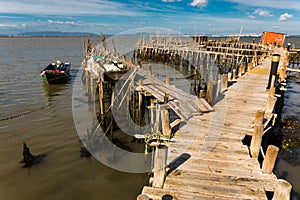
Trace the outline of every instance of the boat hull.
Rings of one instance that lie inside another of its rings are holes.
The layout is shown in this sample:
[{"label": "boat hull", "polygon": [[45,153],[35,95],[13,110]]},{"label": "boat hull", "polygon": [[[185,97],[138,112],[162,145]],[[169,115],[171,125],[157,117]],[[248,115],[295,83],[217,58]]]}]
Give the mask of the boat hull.
[{"label": "boat hull", "polygon": [[54,63],[50,64],[42,70],[40,74],[42,78],[46,84],[62,84],[66,83],[71,80],[71,77],[69,73],[71,65],[70,63],[65,63],[62,67],[58,68],[56,67]]},{"label": "boat hull", "polygon": [[44,83],[51,84],[62,84],[66,83],[71,80],[71,76],[67,73],[60,73],[50,72],[46,72],[42,75],[42,79],[46,82]]}]

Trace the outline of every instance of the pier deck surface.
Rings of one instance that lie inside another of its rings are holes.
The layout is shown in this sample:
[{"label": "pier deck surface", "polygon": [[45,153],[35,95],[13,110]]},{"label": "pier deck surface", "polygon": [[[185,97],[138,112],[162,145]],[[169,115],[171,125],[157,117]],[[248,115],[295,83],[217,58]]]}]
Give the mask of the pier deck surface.
[{"label": "pier deck surface", "polygon": [[[159,199],[176,199],[178,200],[197,199],[267,199],[265,191],[273,191],[275,182],[277,178],[274,174],[263,174],[259,163],[256,158],[251,158],[248,147],[242,143],[242,141],[248,130],[253,124],[257,110],[265,109],[268,101],[268,93],[266,90],[268,80],[271,58],[266,58],[262,63],[242,76],[220,96],[214,106],[214,112],[206,113],[202,115],[192,117],[180,127],[168,144],[168,158],[167,162],[170,168],[167,174],[163,188],[157,188],[146,186],[143,189],[142,193],[154,200]],[[281,66],[284,56],[282,56],[280,63]],[[285,51],[277,51],[282,54]]]},{"label": "pier deck surface", "polygon": [[144,78],[143,83],[142,90],[147,93],[148,93],[163,103],[165,94],[167,93],[169,97],[168,106],[183,120],[187,120],[194,116],[200,115],[202,113],[213,111],[213,108],[207,103],[205,99],[202,98],[200,99],[196,96],[188,93],[175,87],[175,85],[169,85],[161,81],[157,78],[151,75],[147,75],[147,71],[140,69],[137,73]]}]

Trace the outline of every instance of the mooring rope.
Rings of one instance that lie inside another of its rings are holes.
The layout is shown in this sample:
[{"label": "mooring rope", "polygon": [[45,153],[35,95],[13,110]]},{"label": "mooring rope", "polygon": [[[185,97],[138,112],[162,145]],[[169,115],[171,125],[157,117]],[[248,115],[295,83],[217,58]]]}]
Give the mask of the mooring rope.
[{"label": "mooring rope", "polygon": [[25,116],[30,114],[44,109],[50,106],[50,103],[49,105],[43,106],[39,108],[35,109],[32,110],[27,112],[21,113],[11,116],[0,119],[0,122],[4,121],[11,120],[21,117]]}]

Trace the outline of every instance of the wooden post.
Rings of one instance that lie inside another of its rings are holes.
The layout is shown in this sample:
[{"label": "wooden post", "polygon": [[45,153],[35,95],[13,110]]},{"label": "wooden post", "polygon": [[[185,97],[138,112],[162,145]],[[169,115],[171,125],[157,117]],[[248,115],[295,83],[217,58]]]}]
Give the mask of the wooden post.
[{"label": "wooden post", "polygon": [[257,110],[255,119],[254,124],[258,124],[256,123],[262,124],[263,122],[265,111],[266,110]]},{"label": "wooden post", "polygon": [[203,98],[203,90],[200,90],[199,93],[199,98]]},{"label": "wooden post", "polygon": [[131,56],[130,61],[130,66],[134,65],[133,64],[133,58]]},{"label": "wooden post", "polygon": [[170,85],[170,77],[167,76],[165,79],[165,83],[168,85]]},{"label": "wooden post", "polygon": [[218,82],[217,80],[217,84],[216,97],[217,97],[221,94],[222,90],[222,81],[220,77],[219,78]]},{"label": "wooden post", "polygon": [[137,196],[137,200],[150,200],[150,198],[145,194],[139,194],[141,195]]},{"label": "wooden post", "polygon": [[239,66],[238,69],[238,77],[241,77],[242,75],[242,66]]},{"label": "wooden post", "polygon": [[292,187],[292,185],[288,182],[282,179],[278,179],[275,186],[274,195],[272,200],[290,200],[290,195]]},{"label": "wooden post", "polygon": [[242,70],[242,74],[245,74],[246,68],[245,62],[242,62],[242,66],[241,64]]},{"label": "wooden post", "polygon": [[154,111],[155,109],[154,104],[154,100],[152,97],[150,100],[150,133],[152,134],[154,131]]},{"label": "wooden post", "polygon": [[137,68],[142,68],[141,61],[138,61],[137,64]]},{"label": "wooden post", "polygon": [[104,114],[103,105],[103,83],[101,78],[100,77],[98,83],[99,97],[99,103],[101,116],[102,118]]},{"label": "wooden post", "polygon": [[222,91],[226,91],[228,87],[228,79],[227,81],[228,75],[227,74],[223,74],[221,75],[222,83]]},{"label": "wooden post", "polygon": [[236,69],[234,69],[232,70],[232,74],[233,76],[232,81],[236,81]]},{"label": "wooden post", "polygon": [[275,76],[276,76],[278,67],[280,60],[280,54],[274,54],[273,56],[272,54],[271,70],[270,69],[269,79],[267,87],[268,90],[269,88],[274,86],[275,85],[271,85],[271,83],[274,75]]},{"label": "wooden post", "polygon": [[279,149],[279,148],[273,145],[269,145],[267,149],[266,155],[262,165],[262,169],[263,173],[268,174],[272,174],[273,169],[275,164]]},{"label": "wooden post", "polygon": [[148,67],[148,76],[151,76],[152,74],[152,68],[150,64]]},{"label": "wooden post", "polygon": [[275,94],[276,88],[272,86],[271,88],[270,86],[269,92],[269,96],[274,96]]},{"label": "wooden post", "polygon": [[265,113],[269,114],[273,112],[275,104],[277,100],[277,98],[273,96],[269,96],[268,98],[268,102],[267,107]]},{"label": "wooden post", "polygon": [[206,96],[206,100],[211,106],[213,103],[213,99],[214,101],[213,96],[214,82],[215,81],[212,81],[208,82],[207,87]]},{"label": "wooden post", "polygon": [[254,125],[254,130],[251,141],[250,148],[250,152],[252,157],[254,158],[258,158],[261,146],[262,137],[264,126],[263,124],[258,124],[258,123]]},{"label": "wooden post", "polygon": [[139,93],[138,91],[139,97],[138,111],[139,109],[138,113],[139,111],[139,125],[143,124],[142,123],[142,111],[143,113],[142,108],[142,104],[143,98],[141,89],[143,84],[143,80],[141,79],[138,80]]},{"label": "wooden post", "polygon": [[163,145],[160,145],[156,147],[154,162],[154,167],[153,172],[154,174],[153,179],[153,183],[152,185],[153,187],[162,188],[163,186],[166,174],[167,158],[168,147]]},{"label": "wooden post", "polygon": [[228,78],[228,82],[231,82],[232,80],[232,72],[228,72],[228,76],[227,74]]},{"label": "wooden post", "polygon": [[156,110],[155,108],[156,114],[155,121],[153,129],[154,129],[154,133],[157,133],[160,129],[160,105],[158,104],[156,104]]},{"label": "wooden post", "polygon": [[162,127],[162,131],[163,135],[169,136],[171,135],[171,131],[170,122],[169,112],[167,108],[167,104],[163,104],[165,105],[161,105],[161,113]]}]

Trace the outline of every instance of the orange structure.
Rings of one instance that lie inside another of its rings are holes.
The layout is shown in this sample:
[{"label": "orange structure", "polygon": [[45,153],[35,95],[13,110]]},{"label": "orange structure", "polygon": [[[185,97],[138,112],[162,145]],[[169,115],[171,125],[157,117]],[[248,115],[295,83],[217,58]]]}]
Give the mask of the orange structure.
[{"label": "orange structure", "polygon": [[263,32],[261,37],[260,42],[262,44],[274,44],[283,45],[284,43],[285,37],[286,35],[282,33],[270,32]]}]

